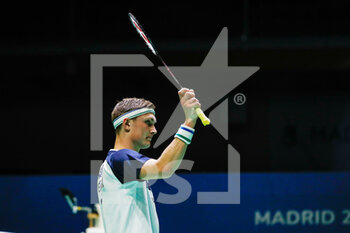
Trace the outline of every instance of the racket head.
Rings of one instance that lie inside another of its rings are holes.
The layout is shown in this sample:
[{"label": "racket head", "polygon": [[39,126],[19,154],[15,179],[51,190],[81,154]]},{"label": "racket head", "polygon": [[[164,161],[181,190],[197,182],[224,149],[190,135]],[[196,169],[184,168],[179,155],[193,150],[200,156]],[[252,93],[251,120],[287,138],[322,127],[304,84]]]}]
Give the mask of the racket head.
[{"label": "racket head", "polygon": [[130,13],[128,13],[129,18],[132,24],[135,28],[138,33],[145,42],[154,55],[158,56],[158,54],[153,44],[143,28],[136,18]]}]

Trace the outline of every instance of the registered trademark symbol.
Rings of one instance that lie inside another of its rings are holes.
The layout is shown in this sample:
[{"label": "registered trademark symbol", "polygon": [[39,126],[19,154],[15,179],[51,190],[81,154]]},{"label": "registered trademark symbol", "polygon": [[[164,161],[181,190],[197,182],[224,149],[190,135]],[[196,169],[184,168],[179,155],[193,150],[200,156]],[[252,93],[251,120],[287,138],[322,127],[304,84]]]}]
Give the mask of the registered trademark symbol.
[{"label": "registered trademark symbol", "polygon": [[246,99],[245,95],[241,93],[236,93],[238,94],[235,94],[233,99],[235,104],[239,105],[243,105],[246,101]]}]

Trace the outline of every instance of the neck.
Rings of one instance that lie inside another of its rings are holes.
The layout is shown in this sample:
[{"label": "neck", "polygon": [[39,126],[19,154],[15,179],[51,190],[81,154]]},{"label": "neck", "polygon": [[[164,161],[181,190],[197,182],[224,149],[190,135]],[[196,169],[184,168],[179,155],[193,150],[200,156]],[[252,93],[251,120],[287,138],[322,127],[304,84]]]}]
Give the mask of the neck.
[{"label": "neck", "polygon": [[133,150],[137,152],[141,151],[140,150],[137,146],[132,143],[132,141],[127,139],[126,137],[116,136],[114,147],[115,150],[128,149]]}]

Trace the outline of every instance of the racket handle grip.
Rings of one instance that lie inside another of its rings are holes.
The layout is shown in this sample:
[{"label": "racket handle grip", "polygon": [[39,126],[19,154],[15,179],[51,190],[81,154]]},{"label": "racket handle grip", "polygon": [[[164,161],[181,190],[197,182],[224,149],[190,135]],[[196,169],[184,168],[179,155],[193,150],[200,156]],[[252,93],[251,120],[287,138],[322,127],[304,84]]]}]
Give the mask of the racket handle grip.
[{"label": "racket handle grip", "polygon": [[202,124],[205,126],[210,124],[210,119],[206,117],[204,113],[200,108],[196,108],[196,110],[195,110],[197,115],[201,120]]}]

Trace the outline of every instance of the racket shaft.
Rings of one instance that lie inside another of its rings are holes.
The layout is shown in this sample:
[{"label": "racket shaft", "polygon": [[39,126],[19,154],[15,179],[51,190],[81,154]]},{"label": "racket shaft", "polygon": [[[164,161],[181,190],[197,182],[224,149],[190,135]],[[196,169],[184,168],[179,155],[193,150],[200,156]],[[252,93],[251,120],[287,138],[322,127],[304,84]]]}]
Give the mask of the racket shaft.
[{"label": "racket shaft", "polygon": [[[196,108],[196,113],[197,115],[200,119],[203,125],[205,126],[210,124],[210,120],[209,118],[205,116],[204,112],[199,108]],[[176,78],[175,76],[170,69],[163,60],[160,56],[158,52],[158,57],[166,68],[174,80],[178,85],[180,88],[180,89],[184,88],[182,86]]]},{"label": "racket shaft", "polygon": [[[205,126],[210,124],[210,120],[209,118],[205,116],[204,112],[199,108],[196,108],[196,113],[197,115],[200,119],[203,125]],[[177,84],[179,85],[180,89],[182,89],[182,86],[176,78],[175,76],[170,69],[163,60],[158,53],[158,56],[161,61],[168,71]]]},{"label": "racket shaft", "polygon": [[177,79],[170,69],[167,65],[163,60],[159,54],[157,56],[161,61],[166,68],[167,70],[170,74],[174,81],[178,84],[179,88],[179,90],[183,88],[182,86]]}]

